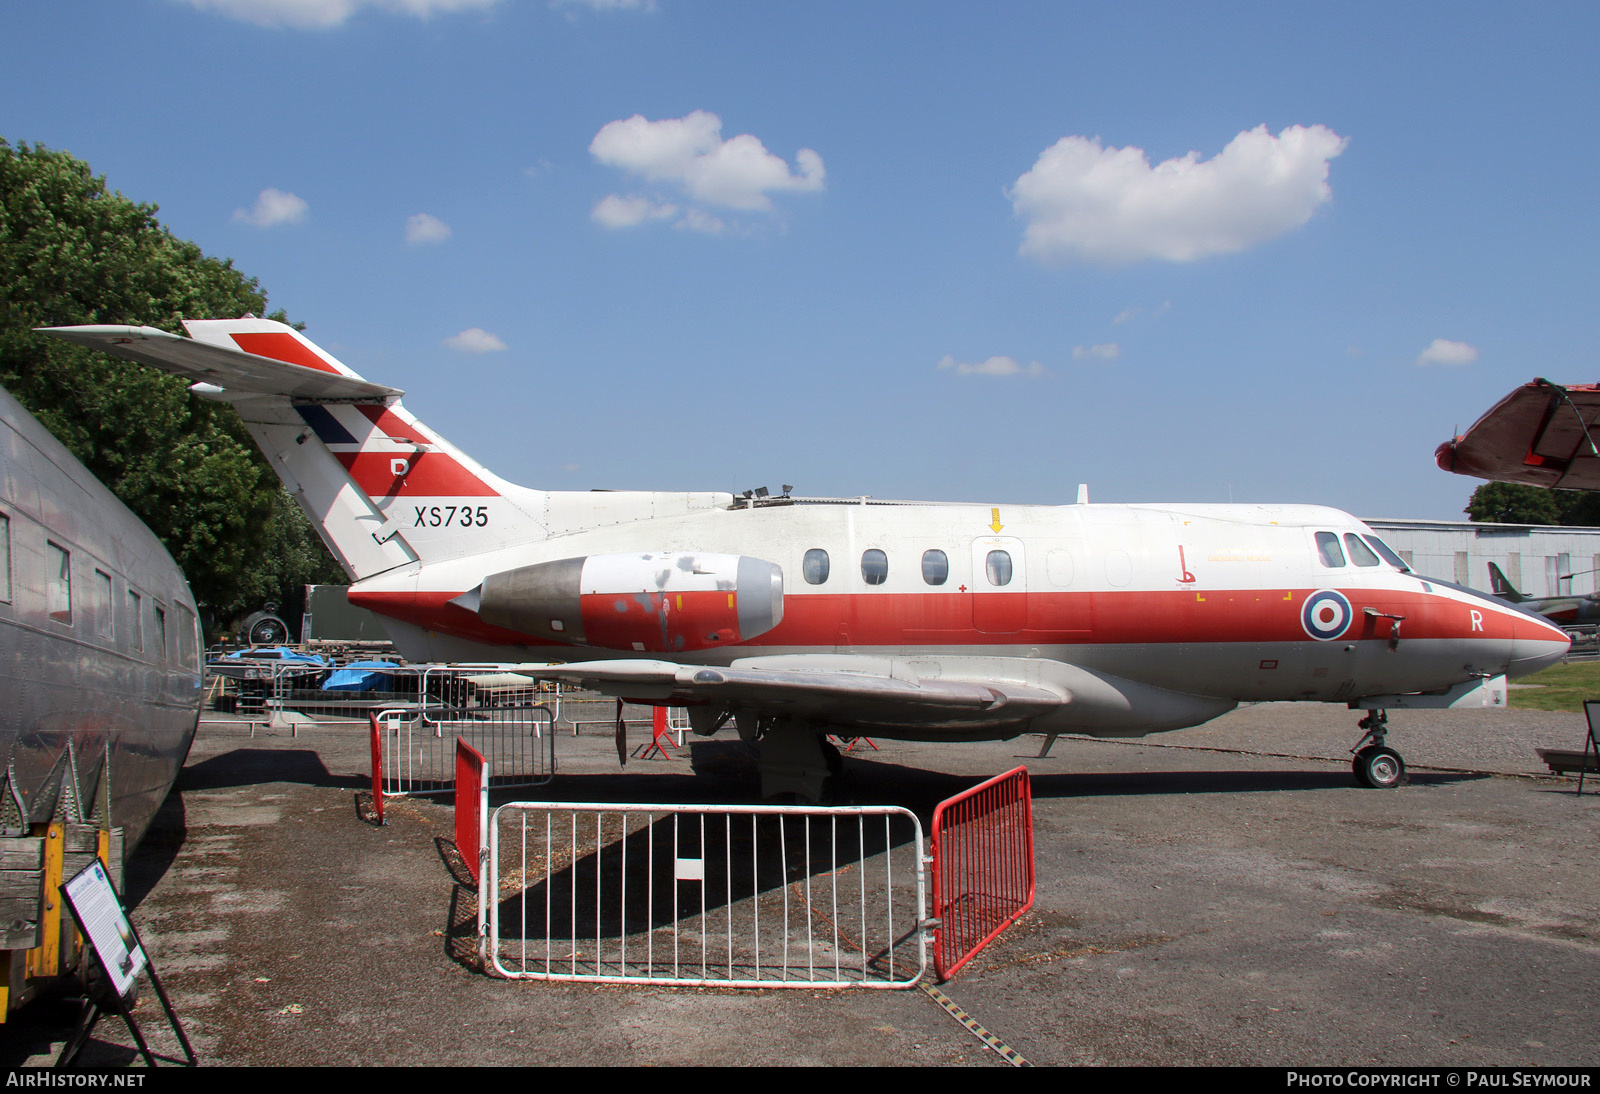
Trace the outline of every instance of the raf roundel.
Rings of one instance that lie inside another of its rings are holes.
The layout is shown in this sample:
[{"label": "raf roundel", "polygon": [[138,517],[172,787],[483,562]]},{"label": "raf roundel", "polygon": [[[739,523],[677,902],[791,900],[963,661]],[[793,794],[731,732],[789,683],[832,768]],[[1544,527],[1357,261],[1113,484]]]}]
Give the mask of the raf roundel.
[{"label": "raf roundel", "polygon": [[1337,639],[1347,631],[1353,618],[1353,610],[1347,598],[1339,592],[1332,590],[1319,590],[1308,596],[1302,608],[1301,619],[1304,630],[1309,636],[1320,641]]}]

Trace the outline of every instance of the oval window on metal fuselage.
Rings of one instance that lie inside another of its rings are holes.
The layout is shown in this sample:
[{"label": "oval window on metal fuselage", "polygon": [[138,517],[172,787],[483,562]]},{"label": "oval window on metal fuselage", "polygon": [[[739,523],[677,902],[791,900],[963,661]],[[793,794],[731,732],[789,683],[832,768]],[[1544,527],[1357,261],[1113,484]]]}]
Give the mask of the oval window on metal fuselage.
[{"label": "oval window on metal fuselage", "polygon": [[922,559],[922,573],[925,583],[935,586],[942,585],[947,581],[949,572],[948,557],[944,551],[936,549],[931,549],[924,552]]},{"label": "oval window on metal fuselage", "polygon": [[803,558],[802,571],[804,579],[808,584],[819,585],[825,583],[829,575],[829,557],[827,551],[817,548],[807,550]]},{"label": "oval window on metal fuselage", "polygon": [[863,552],[861,563],[861,574],[865,583],[874,586],[883,584],[887,580],[888,568],[887,557],[884,551],[877,549],[869,549]]},{"label": "oval window on metal fuselage", "polygon": [[985,566],[987,579],[990,585],[998,587],[1007,585],[1011,582],[1013,570],[1011,557],[1008,551],[1000,550],[995,550],[988,553]]}]

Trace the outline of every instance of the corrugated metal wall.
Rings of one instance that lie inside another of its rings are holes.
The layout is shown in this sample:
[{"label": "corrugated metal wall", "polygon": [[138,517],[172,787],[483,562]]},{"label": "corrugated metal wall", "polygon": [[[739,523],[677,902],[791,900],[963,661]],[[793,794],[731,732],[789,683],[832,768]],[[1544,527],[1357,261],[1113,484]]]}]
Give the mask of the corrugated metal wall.
[{"label": "corrugated metal wall", "polygon": [[1600,528],[1581,528],[1409,520],[1367,519],[1367,523],[1420,574],[1458,582],[1483,591],[1491,591],[1488,563],[1494,562],[1521,593],[1537,597],[1595,592],[1600,564]]}]

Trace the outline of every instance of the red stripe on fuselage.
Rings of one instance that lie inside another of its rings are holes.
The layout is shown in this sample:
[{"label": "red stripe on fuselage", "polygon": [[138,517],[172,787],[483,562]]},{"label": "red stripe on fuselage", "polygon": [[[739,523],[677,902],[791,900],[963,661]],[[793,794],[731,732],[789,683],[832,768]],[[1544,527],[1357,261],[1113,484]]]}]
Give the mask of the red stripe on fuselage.
[{"label": "red stripe on fuselage", "polygon": [[429,445],[434,443],[415,426],[406,422],[385,406],[361,404],[356,408],[387,437],[405,440],[416,444]]},{"label": "red stripe on fuselage", "polygon": [[230,333],[230,336],[245,352],[334,374],[340,374],[336,368],[290,334],[279,332]]},{"label": "red stripe on fuselage", "polygon": [[[784,601],[784,618],[778,627],[739,647],[755,653],[762,647],[908,646],[921,647],[1002,645],[1314,642],[1299,622],[1303,603],[1313,590],[1235,590],[1231,591],[1117,592],[789,594]],[[1352,605],[1352,625],[1334,641],[1389,640],[1392,620],[1364,614],[1363,608],[1403,617],[1402,640],[1453,638],[1510,640],[1513,636],[1513,615],[1420,592],[1344,590]],[[487,643],[549,647],[555,644],[487,625],[471,612],[448,603],[458,592],[385,593],[350,590],[350,603],[451,635]],[[973,598],[1001,596],[1022,598],[1026,626],[1010,632],[984,631],[974,625]]]},{"label": "red stripe on fuselage", "polygon": [[[358,487],[371,498],[449,498],[499,496],[497,491],[465,468],[451,456],[438,452],[413,451],[384,453],[362,452],[337,452],[333,453],[351,475]],[[395,470],[403,462],[403,470]]]}]

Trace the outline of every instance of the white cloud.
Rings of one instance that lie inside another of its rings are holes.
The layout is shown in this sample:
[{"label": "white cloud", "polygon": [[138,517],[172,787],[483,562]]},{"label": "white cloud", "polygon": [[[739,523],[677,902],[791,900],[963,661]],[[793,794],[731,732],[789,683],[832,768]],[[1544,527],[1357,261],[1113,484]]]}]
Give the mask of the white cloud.
[{"label": "white cloud", "polygon": [[227,17],[269,28],[328,29],[340,26],[359,10],[370,8],[384,12],[424,18],[437,14],[472,9],[487,9],[500,0],[182,0],[194,8],[216,12]]},{"label": "white cloud", "polygon": [[1477,360],[1479,353],[1477,348],[1467,343],[1437,338],[1416,358],[1415,364],[1420,366],[1435,365],[1458,366],[1470,364]]},{"label": "white cloud", "polygon": [[1107,343],[1086,347],[1081,345],[1074,348],[1073,353],[1074,360],[1083,360],[1089,358],[1104,360],[1114,360],[1120,357],[1121,350],[1118,343]]},{"label": "white cloud", "polygon": [[419,213],[407,218],[405,236],[407,244],[434,243],[442,242],[452,235],[451,229],[443,221],[426,213]]},{"label": "white cloud", "polygon": [[496,336],[480,328],[471,328],[443,340],[442,344],[459,351],[470,353],[484,353],[506,350],[506,344]]},{"label": "white cloud", "polygon": [[675,227],[708,234],[721,234],[727,230],[727,225],[719,218],[714,215],[696,207],[691,207],[686,212],[684,216],[676,223]]},{"label": "white cloud", "polygon": [[[819,191],[825,188],[825,167],[819,154],[810,149],[798,150],[795,170],[786,161],[768,151],[759,139],[747,133],[723,140],[719,116],[699,109],[682,118],[651,121],[640,115],[608,123],[595,135],[589,150],[596,160],[677,190],[683,198],[706,205],[751,212],[771,211],[770,194],[785,191]],[[691,208],[680,225],[697,231],[722,230],[727,226],[714,216]],[[601,218],[599,205],[591,217],[613,227],[625,225]],[[657,210],[671,206],[669,201],[655,200]],[[619,199],[614,195],[602,201],[638,201],[644,199]]]},{"label": "white cloud", "polygon": [[1195,151],[1151,167],[1141,148],[1104,148],[1099,140],[1069,135],[1047,149],[1009,191],[1015,212],[1027,221],[1020,253],[1042,263],[1087,262],[1117,266],[1152,258],[1182,262],[1246,249],[1302,226],[1330,196],[1329,161],[1343,151],[1348,141],[1322,125],[1288,127],[1274,138],[1263,125],[1236,135],[1218,156],[1203,162]]},{"label": "white cloud", "polygon": [[292,193],[269,188],[261,191],[254,207],[248,210],[241,208],[234,212],[232,219],[250,224],[257,227],[264,228],[286,223],[299,223],[305,219],[308,211],[308,203]]},{"label": "white cloud", "polygon": [[590,214],[592,220],[608,228],[621,228],[635,226],[647,220],[671,218],[679,212],[678,207],[669,203],[657,202],[649,198],[638,196],[622,197],[618,195],[608,195],[595,205]]},{"label": "white cloud", "polygon": [[1136,318],[1142,313],[1142,309],[1138,307],[1130,307],[1119,313],[1113,320],[1113,325],[1121,325]]},{"label": "white cloud", "polygon": [[958,362],[951,355],[947,355],[936,365],[939,370],[952,370],[958,375],[1003,376],[1023,375],[1038,377],[1045,375],[1047,370],[1036,360],[1025,367],[1009,356],[993,356],[979,363]]}]

